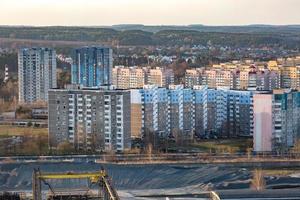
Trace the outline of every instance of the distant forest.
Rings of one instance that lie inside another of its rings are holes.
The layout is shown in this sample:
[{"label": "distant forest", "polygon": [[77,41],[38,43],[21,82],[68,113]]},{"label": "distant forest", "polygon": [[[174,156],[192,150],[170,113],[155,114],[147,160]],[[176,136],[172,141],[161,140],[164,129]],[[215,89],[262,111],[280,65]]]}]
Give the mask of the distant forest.
[{"label": "distant forest", "polygon": [[50,41],[71,41],[94,42],[113,45],[126,45],[130,46],[149,45],[166,45],[170,46],[179,45],[205,45],[209,44],[225,46],[240,47],[261,47],[265,46],[274,47],[280,47],[290,49],[298,49],[300,46],[300,26],[236,26],[214,27],[198,25],[188,26],[154,26],[132,25],[119,25],[108,27],[18,27],[4,26],[0,27],[0,38],[21,39],[41,40]]}]

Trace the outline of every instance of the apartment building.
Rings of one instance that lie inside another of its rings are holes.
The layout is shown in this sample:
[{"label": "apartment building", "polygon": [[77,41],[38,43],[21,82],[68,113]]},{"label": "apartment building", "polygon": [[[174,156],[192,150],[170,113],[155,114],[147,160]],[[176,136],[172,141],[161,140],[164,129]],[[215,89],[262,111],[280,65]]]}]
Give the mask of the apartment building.
[{"label": "apartment building", "polygon": [[293,147],[298,137],[300,124],[300,117],[299,113],[300,109],[300,92],[296,91],[293,91],[289,89],[283,90],[276,90],[272,93],[264,94],[255,94],[253,98],[254,126],[254,151],[263,152],[269,151],[276,152],[284,152],[288,151],[292,147]]},{"label": "apartment building", "polygon": [[117,87],[115,88],[122,89],[139,88],[143,88],[146,82],[146,76],[147,72],[146,69],[142,68],[133,67],[127,68],[120,66],[116,66],[118,67],[113,68],[112,73],[112,84]]},{"label": "apartment building", "polygon": [[49,90],[49,144],[50,148],[56,148],[62,143],[70,143],[75,149],[85,151],[95,151],[99,152],[104,151],[123,151],[130,148],[131,126],[130,91],[116,90],[107,90],[95,89],[95,90],[87,88],[88,89],[65,89],[67,90],[53,89]]},{"label": "apartment building", "polygon": [[138,67],[132,67],[126,68],[123,66],[116,66],[112,71],[112,75],[113,85],[114,85],[119,89],[128,89],[143,88],[145,84],[146,85],[155,85],[159,87],[167,87],[172,84],[174,84],[174,74],[172,69],[166,69],[158,67],[154,69],[147,67],[142,68]]},{"label": "apartment building", "polygon": [[[193,135],[194,127],[194,115],[193,98],[191,89],[184,89],[183,86],[170,86],[170,89],[163,88],[159,88],[153,85],[146,85],[143,89],[139,89],[131,90],[131,96],[138,97],[133,100],[132,104],[133,104],[132,110],[136,110],[136,107],[142,108],[141,111],[143,116],[141,122],[134,121],[132,127],[141,127],[141,129],[135,131],[135,133],[140,132],[140,138],[147,131],[155,132],[162,137],[167,137],[172,135],[176,133],[184,134]],[[140,104],[138,107],[136,102]]]},{"label": "apartment building", "polygon": [[194,122],[195,126],[195,135],[199,137],[204,137],[207,135],[204,131],[208,129],[208,123],[207,102],[207,86],[194,86],[194,92],[195,106],[194,104],[195,110],[194,108],[195,115],[194,113],[195,118]]},{"label": "apartment building", "polygon": [[233,90],[229,90],[227,96],[227,123],[228,121],[227,127],[228,131],[226,131],[227,135],[227,137],[247,136],[252,135],[253,135],[253,96],[252,92],[248,91],[244,91],[242,92]]},{"label": "apartment building", "polygon": [[74,50],[73,54],[72,73],[72,83],[75,84],[81,85],[84,87],[97,87],[107,85],[111,85],[112,81],[111,72],[113,64],[112,49],[107,47],[85,47],[79,48]]},{"label": "apartment building", "polygon": [[116,67],[112,69],[112,84],[118,88],[119,89],[126,89],[130,88],[130,69],[128,68],[122,68]]},{"label": "apartment building", "polygon": [[205,86],[195,86],[194,89],[185,88],[181,85],[172,85],[167,89],[148,85],[141,89],[131,90],[132,102],[133,119],[136,116],[143,116],[138,118],[143,120],[132,122],[132,128],[135,128],[134,134],[142,137],[145,131],[152,131],[163,137],[173,136],[177,134],[190,138],[194,135],[201,137],[226,137],[249,136],[253,134],[253,123],[252,92],[248,91],[234,91],[226,88],[210,89]]},{"label": "apartment building", "polygon": [[48,89],[57,87],[56,78],[56,54],[55,50],[47,48],[26,48],[18,50],[18,70],[19,92],[19,102],[24,103],[33,103],[37,101],[48,101]]},{"label": "apartment building", "polygon": [[202,77],[202,83],[203,85],[207,85],[210,88],[215,88],[217,87],[216,82],[217,71],[215,70],[205,70]]},{"label": "apartment building", "polygon": [[155,85],[159,87],[167,87],[170,85],[174,84],[174,74],[172,69],[158,68],[158,67],[154,69],[149,69],[148,73],[147,84],[150,85]]},{"label": "apartment building", "polygon": [[169,99],[168,90],[165,88],[158,88],[157,86],[151,85],[147,85],[142,89],[138,91],[141,95],[141,101],[143,109],[143,118],[142,122],[143,126],[143,130],[141,130],[142,135],[143,134],[147,131],[156,132],[159,136],[164,137],[168,137],[171,133],[170,129],[169,106]]},{"label": "apartment building", "polygon": [[141,94],[139,90],[135,89],[130,91],[131,93],[131,133],[131,137],[134,138],[142,138],[141,131],[143,127],[143,120],[144,114],[143,116],[144,110],[144,106],[142,103],[143,100]]},{"label": "apartment building", "polygon": [[299,82],[300,76],[300,67],[282,67],[280,68],[281,78],[281,88],[290,88],[295,89],[299,87],[300,85],[298,84]]},{"label": "apartment building", "polygon": [[190,88],[196,85],[201,85],[208,86],[208,88],[226,87],[231,89],[244,90],[270,90],[277,89],[283,87],[289,87],[296,88],[299,86],[298,82],[300,83],[300,76],[297,76],[298,78],[292,78],[298,73],[300,74],[300,70],[299,72],[293,71],[289,69],[281,70],[277,70],[265,68],[265,66],[256,66],[252,65],[248,66],[237,66],[234,70],[231,65],[225,67],[224,65],[215,65],[211,68],[205,69],[197,69],[187,70],[185,76],[185,87]]},{"label": "apartment building", "polygon": [[201,69],[187,69],[185,73],[185,80],[184,78],[185,83],[186,84],[184,84],[186,88],[193,88],[193,86],[200,85],[202,85],[202,78],[203,70]]}]

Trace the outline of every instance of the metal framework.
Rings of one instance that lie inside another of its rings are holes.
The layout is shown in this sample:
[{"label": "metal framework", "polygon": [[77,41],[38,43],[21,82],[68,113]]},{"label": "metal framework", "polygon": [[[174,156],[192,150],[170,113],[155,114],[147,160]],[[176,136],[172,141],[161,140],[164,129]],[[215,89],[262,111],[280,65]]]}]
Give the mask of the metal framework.
[{"label": "metal framework", "polygon": [[[62,196],[72,197],[74,195],[72,191],[66,192],[56,192],[52,186],[46,181],[48,180],[71,179],[86,179],[92,184],[98,186],[98,192],[99,196],[97,198],[93,197],[92,199],[115,200],[120,200],[120,199],[107,174],[105,170],[101,168],[101,170],[96,172],[80,173],[75,172],[57,173],[43,173],[38,169],[34,169],[33,173],[32,182],[33,196],[33,200],[42,200],[42,183],[48,187],[52,194],[52,199],[57,199],[58,196],[60,200]],[[84,194],[80,194],[81,198],[79,199],[89,199],[87,192]]]}]

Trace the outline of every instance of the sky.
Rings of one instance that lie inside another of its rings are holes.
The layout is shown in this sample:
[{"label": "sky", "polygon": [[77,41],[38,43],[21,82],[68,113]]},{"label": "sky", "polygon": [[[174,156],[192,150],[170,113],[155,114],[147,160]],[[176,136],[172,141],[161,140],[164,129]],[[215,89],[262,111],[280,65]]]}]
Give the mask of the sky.
[{"label": "sky", "polygon": [[273,24],[277,25],[296,24],[300,24],[300,0],[0,0],[0,25],[24,25],[47,26],[57,25],[80,26],[95,26],[121,24],[169,25],[186,25],[193,24],[216,25],[238,25],[261,24]]}]

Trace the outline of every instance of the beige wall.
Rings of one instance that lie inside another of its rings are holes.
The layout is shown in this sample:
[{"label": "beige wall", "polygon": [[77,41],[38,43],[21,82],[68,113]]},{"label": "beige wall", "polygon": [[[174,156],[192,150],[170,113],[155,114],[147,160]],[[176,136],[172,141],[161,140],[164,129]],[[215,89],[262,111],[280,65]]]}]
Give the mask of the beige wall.
[{"label": "beige wall", "polygon": [[131,104],[131,137],[136,138],[141,138],[142,120],[142,109],[141,104]]}]

